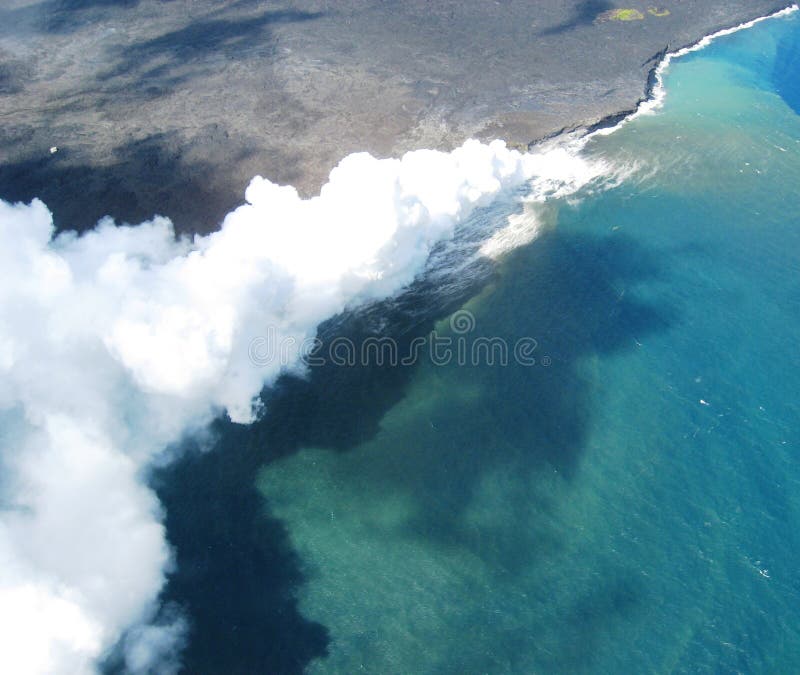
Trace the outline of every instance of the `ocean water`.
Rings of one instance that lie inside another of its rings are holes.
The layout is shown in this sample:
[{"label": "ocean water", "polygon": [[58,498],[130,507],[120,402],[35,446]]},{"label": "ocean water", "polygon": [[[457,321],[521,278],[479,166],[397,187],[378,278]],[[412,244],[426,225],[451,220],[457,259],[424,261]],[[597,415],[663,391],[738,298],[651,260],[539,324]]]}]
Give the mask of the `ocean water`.
[{"label": "ocean water", "polygon": [[[665,75],[665,105],[589,142],[585,154],[636,170],[616,187],[586,192],[546,205],[538,238],[500,258],[489,280],[417,332],[474,344],[475,337],[534,338],[536,364],[440,361],[424,350],[414,366],[327,369],[320,385],[295,383],[293,394],[274,400],[264,421],[252,431],[223,430],[223,452],[177,464],[184,485],[160,487],[180,570],[167,595],[187,608],[196,628],[186,656],[192,672],[248,672],[375,673],[787,673],[800,671],[800,97],[800,16],[796,13],[720,39],[705,49],[675,60]],[[251,480],[258,492],[242,492],[242,480]]]}]

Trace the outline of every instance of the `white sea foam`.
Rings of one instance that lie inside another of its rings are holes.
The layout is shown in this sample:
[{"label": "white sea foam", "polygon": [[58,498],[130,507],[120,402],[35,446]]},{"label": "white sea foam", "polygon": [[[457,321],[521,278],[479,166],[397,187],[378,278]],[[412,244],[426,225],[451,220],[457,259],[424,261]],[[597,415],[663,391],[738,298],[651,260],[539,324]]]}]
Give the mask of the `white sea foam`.
[{"label": "white sea foam", "polygon": [[[145,672],[183,640],[183,619],[147,626],[171,560],[157,500],[143,480],[143,473],[168,445],[225,411],[238,423],[253,420],[259,390],[280,375],[280,362],[254,367],[248,350],[250,339],[271,327],[282,344],[299,344],[325,319],[343,309],[397,293],[427,266],[431,250],[470,224],[470,215],[500,197],[513,201],[520,190],[526,194],[524,211],[478,241],[479,255],[496,258],[535,237],[541,227],[535,207],[548,199],[566,197],[606,176],[624,177],[624,172],[580,155],[587,138],[571,138],[523,154],[507,149],[501,141],[486,145],[472,141],[451,153],[417,150],[400,159],[378,160],[364,154],[349,155],[334,171],[318,197],[303,201],[293,187],[281,187],[257,176],[247,189],[246,203],[227,216],[219,232],[194,239],[175,239],[171,222],[159,217],[135,227],[118,227],[106,219],[88,234],[54,234],[50,213],[41,202],[15,206],[0,201],[0,261],[5,273],[0,295],[0,500],[0,671],[18,673],[92,672],[103,653],[132,625],[124,645],[130,672]],[[714,38],[753,25],[756,21],[708,37],[693,47],[671,54],[658,66],[654,97],[635,114],[657,109],[664,97],[662,76],[672,59],[706,45]]]},{"label": "white sea foam", "polygon": [[667,94],[664,82],[664,76],[673,61],[688,54],[702,50],[719,38],[747,29],[767,20],[789,16],[800,9],[800,5],[794,4],[774,13],[745,22],[734,27],[721,30],[706,36],[694,44],[675,51],[666,53],[656,67],[654,73],[655,82],[648,98],[640,103],[636,110],[622,120],[616,125],[595,130],[587,136],[611,134],[617,129],[640,116],[654,113],[662,107]]},{"label": "white sea foam", "polygon": [[139,625],[124,641],[130,671],[144,671],[182,637],[183,621],[147,627],[171,559],[156,497],[142,480],[143,472],[167,446],[224,411],[236,422],[252,422],[260,389],[278,378],[284,360],[254,365],[249,343],[270,328],[281,345],[293,345],[298,362],[302,340],[313,336],[319,323],[344,309],[397,293],[425,268],[432,248],[468,225],[471,213],[501,197],[512,200],[522,187],[537,200],[568,194],[601,175],[606,168],[556,146],[523,155],[498,141],[487,145],[472,140],[450,153],[422,150],[382,161],[361,153],[343,159],[317,197],[302,200],[296,191],[256,176],[246,190],[246,204],[227,215],[219,232],[192,239],[176,239],[170,221],[159,217],[135,227],[118,227],[106,219],[90,232],[54,234],[50,212],[39,200],[27,205],[0,202],[0,261],[5,273],[0,295],[0,407],[3,510],[0,525],[0,671],[19,673],[87,672],[128,626]]}]

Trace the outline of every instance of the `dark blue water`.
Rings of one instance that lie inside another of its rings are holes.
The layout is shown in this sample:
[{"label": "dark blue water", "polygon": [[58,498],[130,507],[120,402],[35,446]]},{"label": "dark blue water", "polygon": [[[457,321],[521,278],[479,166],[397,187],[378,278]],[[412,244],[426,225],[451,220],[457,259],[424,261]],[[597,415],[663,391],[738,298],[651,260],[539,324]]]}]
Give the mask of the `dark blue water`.
[{"label": "dark blue water", "polygon": [[668,95],[664,109],[594,142],[587,152],[621,163],[636,161],[640,169],[618,188],[561,208],[557,226],[505,259],[498,280],[466,305],[482,335],[534,336],[550,367],[419,367],[374,437],[343,454],[308,447],[263,472],[260,487],[277,515],[282,518],[311,576],[301,592],[301,611],[330,628],[330,655],[312,665],[322,672],[454,672],[792,672],[800,666],[800,533],[799,387],[800,383],[800,213],[799,20],[792,18],[759,25],[675,62],[666,80]]},{"label": "dark blue water", "polygon": [[781,95],[784,100],[796,113],[800,114],[800,79],[798,75],[800,71],[800,44],[796,38],[796,32],[787,27],[780,32],[782,33],[777,46],[778,51],[776,55],[772,76],[775,90]]},{"label": "dark blue water", "polygon": [[[711,47],[675,61],[666,77],[667,98],[663,109],[591,142],[585,153],[636,170],[618,187],[559,204],[557,223],[503,259],[492,281],[457,309],[470,311],[476,323],[466,331],[448,319],[415,330],[453,337],[535,338],[537,365],[437,365],[430,357],[410,368],[326,371],[273,404],[266,420],[250,432],[226,432],[233,454],[200,471],[181,488],[162,488],[174,538],[201,543],[205,528],[218,530],[221,552],[185,546],[175,600],[195,603],[195,622],[208,638],[217,611],[228,652],[190,646],[190,662],[229,668],[244,651],[253,667],[331,673],[480,673],[797,672],[800,668],[800,120],[800,19],[795,14],[716,41]],[[258,491],[222,509],[207,497],[220,482],[230,494],[260,467]],[[251,546],[274,577],[249,563]],[[244,621],[232,608],[246,596]],[[180,510],[191,492],[193,508]]]}]

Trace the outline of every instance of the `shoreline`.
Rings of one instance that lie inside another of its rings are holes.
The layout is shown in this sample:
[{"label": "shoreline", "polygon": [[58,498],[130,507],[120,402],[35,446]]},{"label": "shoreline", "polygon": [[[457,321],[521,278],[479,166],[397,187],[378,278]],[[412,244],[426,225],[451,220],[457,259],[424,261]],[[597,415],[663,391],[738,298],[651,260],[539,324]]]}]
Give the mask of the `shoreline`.
[{"label": "shoreline", "polygon": [[[37,644],[69,670],[219,672],[242,670],[415,670],[426,635],[442,635],[423,668],[627,671],[620,664],[675,664],[676,644],[685,663],[766,664],[760,632],[748,662],[727,648],[754,625],[745,609],[755,605],[792,618],[793,602],[762,603],[767,566],[758,559],[697,588],[708,597],[755,579],[750,601],[712,607],[700,617],[708,629],[697,641],[698,603],[675,564],[690,571],[741,549],[740,529],[711,530],[748,490],[764,501],[766,517],[783,518],[787,506],[758,492],[773,476],[741,473],[741,438],[751,442],[755,469],[772,464],[768,449],[785,438],[783,391],[765,399],[762,364],[731,368],[758,349],[791,348],[779,330],[792,315],[793,249],[784,245],[800,156],[783,148],[799,134],[800,120],[783,106],[797,90],[779,86],[797,62],[780,58],[785,27],[795,41],[796,20],[767,26],[701,54],[708,71],[689,59],[667,77],[671,62],[722,37],[797,9],[794,5],[648,57],[645,95],[636,106],[522,151],[471,139],[449,154],[413,148],[390,160],[347,154],[313,201],[256,176],[221,229],[191,239],[166,218],[123,229],[106,220],[85,236],[57,236],[43,204],[0,206],[0,232],[11,273],[0,309],[10,319],[0,354],[9,375],[6,408],[26,421],[11,427],[2,451],[18,450],[8,480],[25,519],[10,511],[7,543],[11,616],[21,614],[10,663],[35,662]],[[163,139],[104,168],[102,194],[146,211],[142,190],[157,204],[190,204],[208,216],[203,184],[240,160],[228,129],[221,128],[212,149]],[[73,165],[81,148],[59,141],[42,161],[55,194],[80,209],[91,203],[102,164]],[[729,504],[721,504],[702,470],[729,450],[732,461],[718,472],[719,494],[728,494],[738,470],[744,477]],[[643,651],[641,635],[665,618],[661,598],[678,599],[676,620]],[[586,143],[660,107],[667,96],[671,104],[615,137],[607,153]],[[762,169],[782,174],[770,200],[754,199],[746,186],[763,187]],[[752,72],[752,91],[729,93],[729,68]],[[696,467],[671,450],[711,425],[699,435]],[[616,495],[637,497],[617,476],[642,485],[640,508],[620,508]],[[563,594],[540,601],[551,570],[562,570]],[[731,412],[732,432],[713,434],[716,409]],[[791,544],[782,560],[768,562],[777,581],[793,560]],[[779,145],[748,172],[741,167],[765,151],[772,130]],[[82,109],[73,139],[87,133],[95,110]],[[760,300],[784,279],[790,286],[771,306]],[[712,349],[734,332],[745,336],[725,353]],[[740,134],[742,110],[769,114],[747,120],[749,134]],[[718,617],[745,616],[721,636]],[[630,467],[631,456],[649,471],[650,487]],[[624,179],[645,161],[645,182]],[[759,226],[775,235],[753,250]],[[731,139],[730,154],[715,154],[719,138]],[[244,30],[215,25],[213,39]],[[191,51],[199,30],[195,21],[184,46]],[[153,111],[144,105],[129,112],[136,121]],[[188,110],[175,126],[209,112]],[[201,72],[185,86],[209,87]],[[755,513],[752,531],[763,532],[763,514]],[[781,647],[787,631],[765,633]],[[586,204],[562,210],[571,194]],[[461,649],[473,625],[475,648]],[[625,399],[643,404],[632,418]],[[753,433],[755,406],[764,434]],[[52,472],[81,465],[60,480]],[[678,505],[663,518],[660,502]],[[162,153],[174,143],[178,159]]]},{"label": "shoreline", "polygon": [[611,114],[589,125],[578,125],[567,128],[538,140],[532,141],[527,147],[531,149],[540,143],[578,132],[582,132],[581,138],[588,138],[595,134],[605,134],[610,133],[640,115],[657,110],[663,103],[666,93],[663,77],[674,59],[702,50],[718,39],[750,28],[764,21],[789,16],[800,10],[800,5],[796,2],[776,11],[727,28],[722,28],[695,41],[672,51],[669,45],[649,59],[656,62],[648,72],[644,95],[632,108]]},{"label": "shoreline", "polygon": [[304,198],[318,194],[333,167],[352,152],[368,152],[378,158],[399,157],[411,150],[426,148],[450,151],[471,137],[486,142],[498,137],[521,151],[575,130],[590,133],[613,126],[635,113],[656,91],[658,67],[670,52],[663,42],[696,45],[708,36],[773,15],[787,6],[770,0],[665,0],[666,15],[652,15],[643,8],[642,21],[613,21],[584,9],[584,3],[510,1],[501,11],[476,1],[431,7],[415,0],[400,7],[371,6],[367,12],[354,0],[342,1],[330,12],[318,1],[292,2],[292,10],[269,10],[199,1],[190,17],[153,0],[123,6],[81,7],[46,17],[34,2],[19,10],[0,10],[0,18],[15,26],[0,33],[0,198],[26,202],[37,196],[52,209],[58,229],[86,230],[107,214],[119,222],[138,223],[160,213],[172,219],[179,233],[202,234],[217,230],[225,214],[242,204],[243,191],[253,176],[262,175],[279,184],[295,186]]}]

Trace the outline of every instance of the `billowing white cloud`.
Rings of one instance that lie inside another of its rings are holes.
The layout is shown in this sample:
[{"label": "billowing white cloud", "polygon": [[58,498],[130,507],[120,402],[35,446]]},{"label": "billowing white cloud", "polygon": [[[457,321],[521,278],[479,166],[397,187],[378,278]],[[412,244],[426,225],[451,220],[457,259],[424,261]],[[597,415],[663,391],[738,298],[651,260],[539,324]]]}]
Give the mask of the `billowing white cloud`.
[{"label": "billowing white cloud", "polygon": [[434,244],[450,237],[475,208],[489,203],[500,193],[534,179],[539,197],[584,184],[600,171],[563,149],[522,155],[497,142],[487,145],[472,141],[452,152],[414,151],[399,159],[378,160],[366,154],[349,155],[333,172],[318,197],[302,200],[293,187],[281,187],[257,176],[246,189],[246,203],[228,215],[218,233],[192,239],[175,239],[170,221],[159,217],[135,227],[117,227],[108,219],[84,235],[54,234],[50,213],[41,202],[0,206],[0,447],[0,673],[90,673],[103,653],[132,625],[123,648],[131,671],[144,671],[183,640],[184,627],[178,619],[166,625],[149,625],[171,559],[157,500],[143,480],[143,471],[166,446],[225,411],[238,423],[254,419],[253,399],[280,373],[281,362],[253,366],[247,350],[251,339],[270,327],[276,340],[312,338],[319,322],[351,305],[397,293],[423,269]]}]

